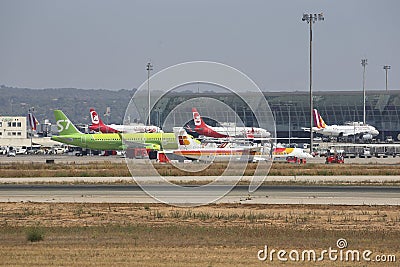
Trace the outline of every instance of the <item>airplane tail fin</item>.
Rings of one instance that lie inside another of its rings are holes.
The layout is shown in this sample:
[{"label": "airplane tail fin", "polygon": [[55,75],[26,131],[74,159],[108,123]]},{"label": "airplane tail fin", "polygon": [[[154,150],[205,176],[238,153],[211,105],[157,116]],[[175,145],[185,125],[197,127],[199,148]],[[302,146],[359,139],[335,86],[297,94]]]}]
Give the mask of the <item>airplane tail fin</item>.
[{"label": "airplane tail fin", "polygon": [[206,128],[207,126],[202,119],[199,113],[196,108],[192,108],[193,118],[195,126],[195,128]]},{"label": "airplane tail fin", "polygon": [[94,126],[103,126],[104,124],[103,122],[96,111],[94,110],[96,109],[92,108],[90,110],[90,114],[93,127]]},{"label": "airplane tail fin", "polygon": [[199,134],[202,135],[217,138],[224,138],[229,136],[227,134],[223,134],[215,131],[204,122],[196,108],[192,108],[193,118],[195,126],[194,130]]},{"label": "airplane tail fin", "polygon": [[178,143],[178,148],[181,149],[197,149],[201,147],[200,143],[192,137],[189,135],[187,133],[184,128],[178,127],[174,127],[173,132],[174,130],[175,137]]},{"label": "airplane tail fin", "polygon": [[64,113],[60,110],[54,110],[54,114],[56,122],[60,137],[62,135],[81,134],[82,134],[71,122]]},{"label": "airplane tail fin", "polygon": [[320,124],[322,128],[326,128],[327,125],[326,124],[322,118],[318,111],[317,112],[319,118]]},{"label": "airplane tail fin", "polygon": [[314,123],[317,128],[320,129],[326,128],[326,125],[324,121],[321,116],[317,110],[317,109],[312,110],[314,111]]}]

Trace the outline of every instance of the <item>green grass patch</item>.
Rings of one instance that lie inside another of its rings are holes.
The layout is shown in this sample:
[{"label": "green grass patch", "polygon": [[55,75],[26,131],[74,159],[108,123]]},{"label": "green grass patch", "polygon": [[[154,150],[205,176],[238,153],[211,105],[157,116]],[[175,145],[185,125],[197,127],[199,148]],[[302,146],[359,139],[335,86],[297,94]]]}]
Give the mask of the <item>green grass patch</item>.
[{"label": "green grass patch", "polygon": [[44,229],[39,227],[31,227],[26,230],[26,237],[27,241],[34,242],[38,242],[44,240]]}]

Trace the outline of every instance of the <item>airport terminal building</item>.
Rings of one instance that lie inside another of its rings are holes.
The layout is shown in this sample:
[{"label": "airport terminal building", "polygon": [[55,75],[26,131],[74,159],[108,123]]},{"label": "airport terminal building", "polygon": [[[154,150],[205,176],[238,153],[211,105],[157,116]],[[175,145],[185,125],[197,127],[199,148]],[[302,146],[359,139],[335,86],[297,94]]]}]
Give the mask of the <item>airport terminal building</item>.
[{"label": "airport terminal building", "polygon": [[[309,137],[309,133],[302,130],[302,126],[309,128],[310,124],[310,115],[309,92],[265,92],[264,95],[269,104],[276,122],[277,138],[286,138],[289,134],[289,128],[291,137]],[[387,91],[377,90],[371,91],[366,91],[366,123],[375,126],[381,134],[375,138],[382,140],[391,135],[396,142],[400,131],[400,90],[391,90]],[[342,124],[351,121],[363,121],[363,103],[362,90],[359,91],[330,91],[328,92],[316,91],[313,96],[314,106],[319,112],[327,125]],[[253,114],[244,102],[236,95],[229,93],[204,93],[176,92],[170,93],[161,99],[155,106],[152,111],[151,120],[153,124],[161,125],[171,110],[183,102],[190,99],[198,97],[210,97],[218,100],[226,104],[236,111],[241,120],[248,126],[258,126],[255,122]],[[226,117],[222,112],[219,118],[213,118],[219,121],[226,122]]]},{"label": "airport terminal building", "polygon": [[30,143],[27,137],[27,121],[26,117],[18,116],[0,116],[0,146],[25,146]]}]

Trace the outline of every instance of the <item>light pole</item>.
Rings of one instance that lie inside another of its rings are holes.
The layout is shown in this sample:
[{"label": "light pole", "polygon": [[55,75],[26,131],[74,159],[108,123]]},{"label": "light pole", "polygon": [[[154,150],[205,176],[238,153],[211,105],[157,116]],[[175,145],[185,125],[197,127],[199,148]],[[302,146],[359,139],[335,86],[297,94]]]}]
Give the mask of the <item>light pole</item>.
[{"label": "light pole", "polygon": [[289,146],[290,148],[291,142],[291,106],[293,105],[291,101],[288,102],[288,103],[283,106],[286,106],[287,107],[288,115],[288,140]]},{"label": "light pole", "polygon": [[288,115],[289,119],[288,117],[289,121],[289,134],[288,132],[289,138],[289,147],[291,143],[291,114],[290,105],[288,106],[289,110]]},{"label": "light pole", "polygon": [[36,120],[33,114],[34,110],[34,107],[31,107],[28,112],[28,116],[30,128],[30,148],[32,152],[33,143],[32,140],[33,135],[33,131],[36,127]]},{"label": "light pole", "polygon": [[365,83],[365,72],[367,63],[367,59],[362,59],[361,62],[361,64],[363,68],[363,100],[363,123],[365,126],[366,122],[366,100]]},{"label": "light pole", "polygon": [[150,94],[150,90],[149,83],[150,71],[153,70],[152,66],[150,62],[148,62],[146,66],[147,74],[148,74],[147,77],[147,81],[148,97],[148,124],[146,125],[150,126],[151,125],[150,118],[151,109],[150,105],[151,107]]},{"label": "light pole", "polygon": [[386,91],[388,91],[388,70],[392,69],[391,68],[391,67],[390,65],[387,65],[383,66],[383,70],[384,69],[386,73]]},{"label": "light pole", "polygon": [[303,14],[302,21],[306,21],[309,25],[310,36],[310,40],[309,42],[310,46],[309,59],[310,59],[309,66],[310,77],[309,80],[310,100],[310,152],[312,155],[313,151],[313,123],[314,125],[313,118],[313,104],[312,83],[312,24],[318,21],[324,20],[323,13],[319,13],[321,14]]}]

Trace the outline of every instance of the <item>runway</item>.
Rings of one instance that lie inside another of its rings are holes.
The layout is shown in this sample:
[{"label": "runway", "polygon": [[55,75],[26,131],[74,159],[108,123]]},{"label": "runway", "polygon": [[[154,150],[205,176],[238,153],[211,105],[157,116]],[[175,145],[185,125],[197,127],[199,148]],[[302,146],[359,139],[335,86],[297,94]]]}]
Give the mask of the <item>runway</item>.
[{"label": "runway", "polygon": [[[232,191],[225,196],[217,200],[216,203],[268,204],[321,204],[344,205],[400,205],[400,186],[269,186],[262,186],[255,192],[249,195],[248,186],[242,185],[235,187]],[[69,203],[73,202],[82,203],[160,203],[157,200],[147,195],[140,187],[133,185],[26,185],[6,184],[0,186],[0,202],[64,202]],[[181,193],[178,189],[167,187],[163,185],[148,185],[147,189],[160,196],[172,199],[174,203],[201,203],[212,195],[217,195],[226,191],[228,187],[224,185],[216,185],[201,189],[189,194],[185,193]],[[193,186],[191,188],[197,188]]]},{"label": "runway", "polygon": [[[125,158],[118,156],[84,156],[80,157],[63,154],[58,155],[17,155],[16,157],[12,157],[0,156],[0,163],[29,163],[29,164],[33,162],[38,163],[44,163],[48,160],[54,160],[55,163],[68,163],[83,164],[91,162],[99,162],[108,161],[114,163],[125,163]],[[395,157],[379,158],[373,157],[371,158],[346,158],[345,160],[346,164],[377,164],[382,165],[389,164],[398,164],[400,161],[399,157],[393,158]],[[325,162],[325,157],[316,157],[311,159],[307,160],[308,163],[312,163],[321,164]],[[137,163],[146,162],[140,159],[136,159]]]}]

